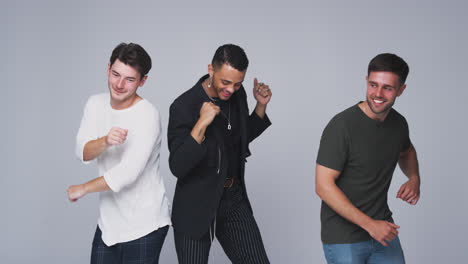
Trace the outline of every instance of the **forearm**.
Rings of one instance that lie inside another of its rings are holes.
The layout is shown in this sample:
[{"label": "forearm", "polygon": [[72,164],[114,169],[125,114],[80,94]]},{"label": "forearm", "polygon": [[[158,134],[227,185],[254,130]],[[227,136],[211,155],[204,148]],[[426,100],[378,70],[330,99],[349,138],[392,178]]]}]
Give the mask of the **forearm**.
[{"label": "forearm", "polygon": [[83,149],[83,160],[85,161],[89,161],[94,159],[97,157],[108,148],[108,144],[106,142],[106,136],[93,140],[92,140],[85,144],[85,145]]},{"label": "forearm", "polygon": [[199,119],[191,131],[191,135],[195,140],[198,144],[201,144],[205,135],[205,134],[207,127],[206,123]]},{"label": "forearm", "polygon": [[69,187],[67,191],[68,193],[68,197],[70,201],[74,202],[85,196],[86,194],[96,192],[100,192],[110,190],[110,189],[105,180],[103,176],[96,178],[86,183],[78,185],[73,185]]},{"label": "forearm", "polygon": [[90,193],[107,191],[110,190],[110,189],[105,180],[103,176],[101,176],[99,177],[94,179],[83,184],[82,184],[86,194]]},{"label": "forearm", "polygon": [[368,216],[361,211],[351,203],[351,202],[341,190],[337,187],[335,183],[330,183],[328,184],[322,184],[317,187],[317,193],[323,201],[342,217],[366,230],[367,230],[374,220]]},{"label": "forearm", "polygon": [[415,179],[420,180],[419,169],[418,161],[417,158],[417,154],[415,148],[411,145],[408,150],[401,154],[398,162],[401,169],[404,174],[410,179]]},{"label": "forearm", "polygon": [[255,113],[261,118],[263,119],[264,118],[266,113],[266,109],[267,105],[263,105],[258,102],[257,103],[255,109]]}]

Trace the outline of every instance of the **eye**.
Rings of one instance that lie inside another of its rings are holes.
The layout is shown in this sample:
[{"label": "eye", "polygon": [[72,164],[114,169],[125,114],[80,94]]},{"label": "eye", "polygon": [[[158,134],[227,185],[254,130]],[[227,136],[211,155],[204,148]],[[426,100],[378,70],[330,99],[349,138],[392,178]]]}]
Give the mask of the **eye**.
[{"label": "eye", "polygon": [[115,72],[112,72],[113,75],[117,77],[119,76],[119,74]]},{"label": "eye", "polygon": [[223,85],[228,85],[230,83],[227,81],[222,81]]}]

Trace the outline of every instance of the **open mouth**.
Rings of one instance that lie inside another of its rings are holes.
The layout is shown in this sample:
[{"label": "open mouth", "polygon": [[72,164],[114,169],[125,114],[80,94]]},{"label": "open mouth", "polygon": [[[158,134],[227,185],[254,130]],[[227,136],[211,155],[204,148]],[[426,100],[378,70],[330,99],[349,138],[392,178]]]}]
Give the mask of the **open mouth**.
[{"label": "open mouth", "polygon": [[220,93],[224,96],[222,97],[229,98],[231,95],[231,93],[227,92],[222,91],[224,92]]},{"label": "open mouth", "polygon": [[382,100],[375,99],[371,100],[377,105],[380,105],[384,103],[384,101]]}]

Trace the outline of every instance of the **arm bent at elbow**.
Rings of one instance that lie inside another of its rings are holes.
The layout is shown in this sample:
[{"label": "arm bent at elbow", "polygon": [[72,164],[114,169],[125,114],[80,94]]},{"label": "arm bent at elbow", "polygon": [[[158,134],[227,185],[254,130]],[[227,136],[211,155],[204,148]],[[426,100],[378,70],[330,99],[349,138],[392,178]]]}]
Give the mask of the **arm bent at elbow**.
[{"label": "arm bent at elbow", "polygon": [[400,227],[387,221],[375,220],[368,216],[357,208],[346,196],[341,189],[337,186],[335,182],[342,172],[328,168],[317,163],[316,168],[316,192],[321,199],[337,213],[349,221],[359,226],[365,230],[375,239],[385,246],[398,235],[398,229]]}]

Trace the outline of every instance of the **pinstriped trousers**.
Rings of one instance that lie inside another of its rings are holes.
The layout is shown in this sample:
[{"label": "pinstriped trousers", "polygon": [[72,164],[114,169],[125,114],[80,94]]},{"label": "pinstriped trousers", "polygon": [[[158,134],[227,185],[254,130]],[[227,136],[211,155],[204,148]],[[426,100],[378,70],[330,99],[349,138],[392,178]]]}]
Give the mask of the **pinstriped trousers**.
[{"label": "pinstriped trousers", "polygon": [[249,208],[242,189],[239,184],[235,184],[230,188],[225,189],[221,199],[216,218],[213,224],[211,231],[206,234],[200,239],[196,240],[175,231],[174,230],[175,243],[179,264],[204,264],[208,263],[211,242],[210,235],[214,233],[231,262],[235,264],[266,264],[270,263],[265,250],[259,229],[253,216]]}]

